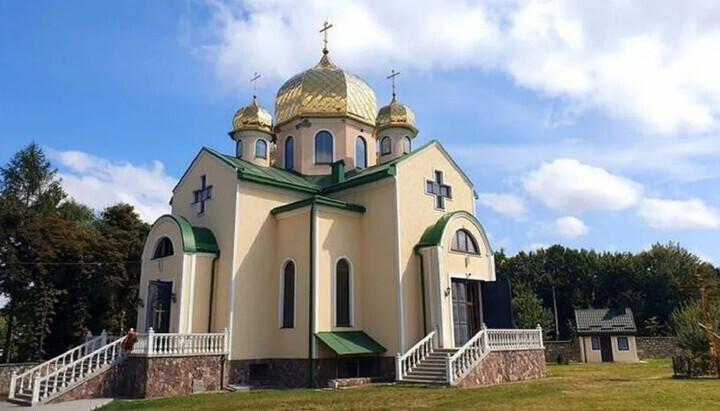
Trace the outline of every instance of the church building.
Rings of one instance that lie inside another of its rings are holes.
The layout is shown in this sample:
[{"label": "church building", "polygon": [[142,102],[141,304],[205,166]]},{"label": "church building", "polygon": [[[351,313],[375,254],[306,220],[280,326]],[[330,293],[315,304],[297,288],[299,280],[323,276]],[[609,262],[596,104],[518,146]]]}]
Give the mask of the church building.
[{"label": "church building", "polygon": [[[509,303],[509,284],[496,280],[492,246],[476,214],[474,184],[437,140],[418,146],[415,141],[418,131],[413,110],[398,100],[392,74],[392,94],[378,110],[375,90],[361,78],[336,66],[331,60],[326,43],[317,64],[287,80],[278,90],[272,115],[255,97],[233,115],[228,154],[203,146],[171,193],[172,212],[159,218],[152,226],[143,255],[137,330],[141,333],[218,333],[226,330],[229,337],[228,380],[232,383],[292,386],[324,386],[329,379],[361,376],[423,382],[448,381],[462,377],[454,356],[469,343],[492,351],[493,338],[487,330],[525,331],[523,343],[514,348],[543,347],[539,330],[515,330]],[[442,357],[442,375],[426,363],[427,373],[418,372],[420,363],[434,355]]]}]

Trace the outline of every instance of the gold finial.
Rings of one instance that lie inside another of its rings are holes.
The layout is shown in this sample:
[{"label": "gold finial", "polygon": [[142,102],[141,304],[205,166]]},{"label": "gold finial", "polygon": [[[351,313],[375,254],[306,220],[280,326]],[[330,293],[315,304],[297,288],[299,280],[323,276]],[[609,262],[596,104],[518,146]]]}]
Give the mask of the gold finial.
[{"label": "gold finial", "polygon": [[257,80],[259,80],[261,76],[259,73],[255,72],[253,77],[250,81],[252,82],[253,86],[253,103],[257,102],[256,101],[256,94]]},{"label": "gold finial", "polygon": [[331,24],[326,20],[323,25],[323,27],[319,32],[324,34],[324,41],[323,54],[327,54],[329,53],[328,46],[328,30],[334,26]]},{"label": "gold finial", "polygon": [[392,93],[393,101],[394,101],[396,96],[395,83],[395,77],[399,75],[400,73],[401,72],[396,72],[393,68],[390,75],[386,77],[386,78],[391,80],[392,88]]}]

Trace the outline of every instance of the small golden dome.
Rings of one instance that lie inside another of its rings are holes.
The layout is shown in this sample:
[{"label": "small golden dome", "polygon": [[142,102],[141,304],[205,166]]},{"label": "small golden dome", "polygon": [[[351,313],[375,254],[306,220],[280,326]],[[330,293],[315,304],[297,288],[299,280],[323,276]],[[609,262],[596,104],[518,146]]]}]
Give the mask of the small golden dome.
[{"label": "small golden dome", "polygon": [[374,116],[377,109],[375,93],[367,83],[357,76],[341,69],[334,65],[329,59],[325,49],[324,54],[319,63],[315,66],[290,78],[278,91],[275,102],[275,110],[276,124],[280,126],[298,117],[306,116],[321,117],[348,117],[372,126],[375,122]]},{"label": "small golden dome", "polygon": [[232,121],[233,127],[233,132],[249,130],[254,130],[272,133],[273,129],[272,117],[268,110],[258,104],[255,96],[254,95],[251,104],[247,106],[240,108],[235,114]]},{"label": "small golden dome", "polygon": [[417,135],[418,131],[415,126],[415,116],[412,110],[407,106],[398,102],[394,95],[389,105],[383,107],[378,111],[376,119],[376,132],[392,127],[401,127],[406,128],[412,131],[413,137]]}]

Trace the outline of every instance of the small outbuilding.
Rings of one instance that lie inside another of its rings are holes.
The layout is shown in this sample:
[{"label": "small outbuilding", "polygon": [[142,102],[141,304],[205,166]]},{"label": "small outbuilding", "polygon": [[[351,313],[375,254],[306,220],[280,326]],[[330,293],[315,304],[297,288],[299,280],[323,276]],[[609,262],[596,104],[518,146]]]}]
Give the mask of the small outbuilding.
[{"label": "small outbuilding", "polygon": [[623,309],[605,308],[603,309],[587,309],[575,310],[575,317],[581,361],[588,363],[611,362],[639,362],[637,353],[635,337],[637,330],[632,311],[628,308]]}]

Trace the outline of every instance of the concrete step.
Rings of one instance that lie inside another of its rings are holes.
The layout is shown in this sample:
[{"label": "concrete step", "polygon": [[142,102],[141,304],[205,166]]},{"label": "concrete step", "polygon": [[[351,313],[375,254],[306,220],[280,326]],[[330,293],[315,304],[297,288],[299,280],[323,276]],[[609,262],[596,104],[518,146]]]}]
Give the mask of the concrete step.
[{"label": "concrete step", "polygon": [[403,383],[414,383],[418,384],[437,385],[447,385],[445,379],[430,378],[422,377],[407,377],[402,380]]}]

